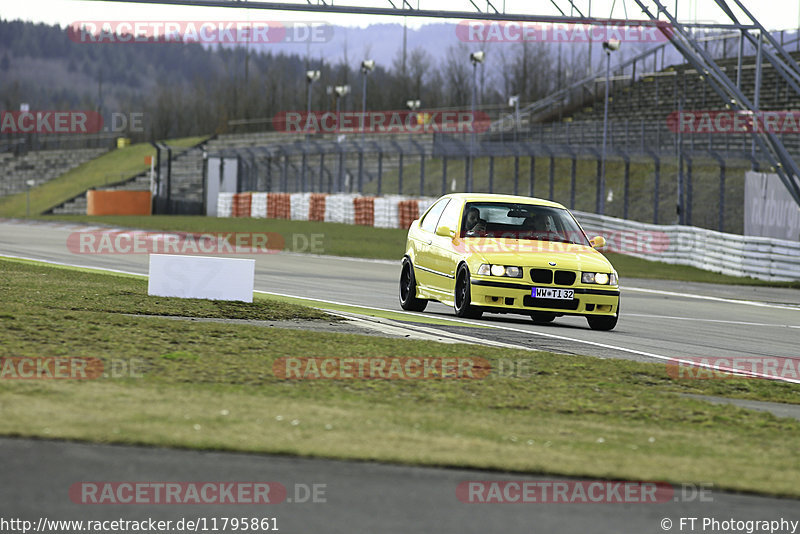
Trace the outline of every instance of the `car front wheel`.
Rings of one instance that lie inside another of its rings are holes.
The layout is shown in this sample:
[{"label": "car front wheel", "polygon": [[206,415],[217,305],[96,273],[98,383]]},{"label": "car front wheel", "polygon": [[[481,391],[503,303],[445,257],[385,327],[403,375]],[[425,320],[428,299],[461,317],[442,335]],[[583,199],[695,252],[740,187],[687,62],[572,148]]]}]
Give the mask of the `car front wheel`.
[{"label": "car front wheel", "polygon": [[469,318],[480,318],[483,312],[470,304],[471,300],[470,279],[469,271],[466,266],[462,266],[458,271],[456,279],[454,299],[454,305],[455,313],[458,317]]},{"label": "car front wheel", "polygon": [[416,297],[416,282],[412,262],[407,258],[403,259],[400,281],[400,300],[401,306],[404,310],[421,312],[426,308],[428,301],[424,299],[420,299]]},{"label": "car front wheel", "polygon": [[590,328],[594,330],[609,331],[615,328],[618,320],[618,315],[613,316],[588,316],[587,319]]},{"label": "car front wheel", "polygon": [[554,321],[557,315],[553,313],[541,312],[532,312],[531,315],[532,321],[537,324],[544,324],[549,323]]}]

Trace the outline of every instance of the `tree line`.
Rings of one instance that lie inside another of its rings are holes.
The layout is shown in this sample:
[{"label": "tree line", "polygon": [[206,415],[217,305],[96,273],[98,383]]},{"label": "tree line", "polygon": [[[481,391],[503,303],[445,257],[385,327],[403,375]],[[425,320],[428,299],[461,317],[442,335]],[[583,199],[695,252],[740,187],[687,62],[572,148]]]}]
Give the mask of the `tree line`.
[{"label": "tree line", "polygon": [[[300,54],[275,53],[246,46],[205,46],[195,43],[156,42],[140,43],[82,43],[70,38],[69,29],[43,24],[0,20],[0,108],[15,111],[24,101],[33,109],[89,109],[109,113],[143,113],[146,131],[129,133],[137,141],[234,131],[270,129],[268,119],[283,111],[306,109],[309,86],[312,93],[312,110],[335,109],[335,97],[326,92],[327,85],[351,84],[351,94],[341,102],[343,110],[361,110],[362,81],[360,61],[344,47],[335,59],[308,58]],[[392,65],[379,65],[367,77],[367,109],[404,109],[407,99],[420,99],[424,108],[468,108],[471,102],[473,73],[468,54],[479,47],[454,40],[454,44],[437,57],[421,47],[404,52],[400,43]],[[538,100],[556,88],[585,75],[586,54],[572,47],[568,56],[553,45],[529,43],[500,46],[484,42],[487,61],[477,67],[479,109],[507,109],[507,97],[518,94],[522,103]],[[304,74],[308,70],[321,70],[321,80],[310,86]],[[247,126],[233,125],[231,121],[250,121]]]}]

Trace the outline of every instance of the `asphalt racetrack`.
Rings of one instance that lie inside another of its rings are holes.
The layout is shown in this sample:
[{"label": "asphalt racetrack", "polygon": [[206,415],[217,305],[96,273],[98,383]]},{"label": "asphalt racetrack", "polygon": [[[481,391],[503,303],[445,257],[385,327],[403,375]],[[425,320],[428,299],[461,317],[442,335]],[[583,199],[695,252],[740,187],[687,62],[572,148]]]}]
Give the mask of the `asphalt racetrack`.
[{"label": "asphalt racetrack", "polygon": [[[0,470],[0,518],[113,519],[244,517],[276,517],[279,531],[291,534],[325,532],[349,533],[472,532],[534,533],[559,532],[734,532],[701,528],[702,517],[720,520],[800,520],[798,501],[714,491],[702,499],[697,488],[679,489],[667,503],[650,504],[466,504],[455,497],[457,484],[471,480],[504,480],[551,481],[557,478],[446,469],[422,468],[298,458],[125,447],[3,438],[0,443],[3,460]],[[559,318],[551,325],[535,325],[521,315],[487,315],[475,322],[496,328],[426,325],[447,332],[556,352],[653,361],[691,357],[774,356],[797,359],[800,334],[800,290],[779,289],[622,279],[621,321],[613,332],[592,332],[583,318]],[[400,311],[397,294],[399,263],[285,253],[256,255],[256,290]],[[90,480],[206,480],[265,480],[283,483],[292,499],[297,485],[325,484],[325,502],[287,502],[266,506],[79,505],[67,498],[70,485]],[[75,255],[66,248],[67,235],[86,226],[10,221],[0,221],[0,255],[13,256],[147,274],[148,255]],[[455,319],[451,309],[432,303],[422,316]],[[679,523],[681,517],[701,517],[693,530]],[[0,523],[1,532],[16,532],[8,527]]]}]

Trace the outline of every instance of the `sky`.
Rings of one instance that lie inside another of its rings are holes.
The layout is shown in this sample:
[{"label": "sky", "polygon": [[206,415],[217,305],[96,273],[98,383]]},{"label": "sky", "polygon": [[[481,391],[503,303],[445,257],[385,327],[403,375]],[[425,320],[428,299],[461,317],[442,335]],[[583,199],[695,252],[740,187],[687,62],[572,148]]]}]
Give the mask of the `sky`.
[{"label": "sky", "polygon": [[[272,10],[229,8],[213,8],[143,4],[128,4],[119,2],[74,0],[0,0],[0,17],[7,20],[17,19],[66,26],[78,21],[121,21],[182,21],[233,21],[237,20],[278,21],[311,21],[343,26],[363,27],[375,23],[400,23],[401,17],[324,14],[312,12],[284,12]],[[788,29],[800,27],[800,0],[741,0],[744,4],[767,29]],[[729,22],[712,0],[663,0],[672,12],[677,1],[679,18],[682,21],[704,21]],[[644,19],[633,0],[576,0],[574,4],[586,14],[591,3],[593,15],[601,17],[626,18],[624,8],[627,7],[628,18]],[[468,0],[409,0],[421,9],[451,9],[474,12],[474,8]],[[493,4],[499,8],[505,4],[505,12],[531,13],[532,0],[493,0]],[[390,7],[388,0],[337,0],[338,5],[364,5]],[[552,3],[546,0],[534,0],[539,14],[558,14]],[[442,19],[424,19],[408,17],[408,25],[413,27],[432,22],[442,22]],[[565,11],[569,5],[568,0],[555,0]],[[305,0],[280,0],[289,2],[306,4]],[[478,5],[483,5],[481,0],[477,0]],[[612,14],[611,5],[615,6]]]}]

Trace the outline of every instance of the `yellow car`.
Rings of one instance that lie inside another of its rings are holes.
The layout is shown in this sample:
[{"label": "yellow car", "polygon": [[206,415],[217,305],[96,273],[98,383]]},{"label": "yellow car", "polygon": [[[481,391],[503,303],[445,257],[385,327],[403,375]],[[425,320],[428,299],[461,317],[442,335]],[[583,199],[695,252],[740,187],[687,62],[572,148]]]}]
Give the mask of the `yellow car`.
[{"label": "yellow car", "polygon": [[591,329],[610,330],[616,326],[619,313],[619,289],[617,273],[609,261],[596,249],[606,245],[603,237],[588,238],[572,214],[561,204],[535,198],[505,195],[460,193],[442,196],[417,220],[410,225],[400,279],[400,300],[403,310],[423,311],[429,299],[453,306],[457,317],[478,318],[485,312],[529,314],[535,323],[547,323],[562,315],[585,316]]}]

